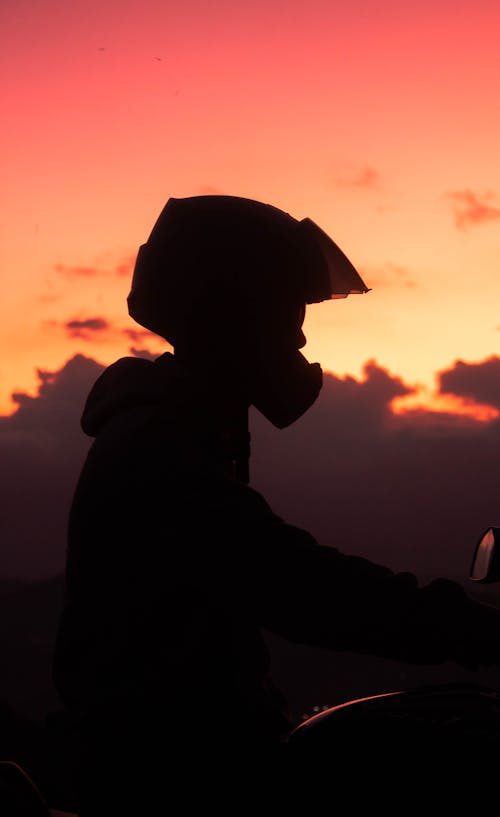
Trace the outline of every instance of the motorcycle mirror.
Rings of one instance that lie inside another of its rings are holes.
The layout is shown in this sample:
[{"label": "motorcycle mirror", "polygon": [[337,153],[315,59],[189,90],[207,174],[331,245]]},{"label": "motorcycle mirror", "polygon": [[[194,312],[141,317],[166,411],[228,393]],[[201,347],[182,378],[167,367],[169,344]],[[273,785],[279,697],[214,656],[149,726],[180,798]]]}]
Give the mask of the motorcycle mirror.
[{"label": "motorcycle mirror", "polygon": [[481,536],[476,546],[472,562],[469,578],[473,581],[484,583],[491,583],[500,581],[500,527],[495,527],[491,526]]}]

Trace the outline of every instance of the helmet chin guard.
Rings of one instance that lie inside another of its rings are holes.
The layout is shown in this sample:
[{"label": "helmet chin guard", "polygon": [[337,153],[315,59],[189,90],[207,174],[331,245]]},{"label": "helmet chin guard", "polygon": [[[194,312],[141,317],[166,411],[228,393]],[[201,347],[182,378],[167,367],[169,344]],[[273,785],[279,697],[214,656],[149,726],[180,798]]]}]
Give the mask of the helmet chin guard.
[{"label": "helmet chin guard", "polygon": [[311,407],[318,397],[322,387],[322,370],[319,363],[309,363],[301,352],[297,351],[289,355],[282,355],[263,364],[258,371],[258,380],[254,388],[253,406],[262,414],[277,428],[282,429],[290,425],[298,419]]}]

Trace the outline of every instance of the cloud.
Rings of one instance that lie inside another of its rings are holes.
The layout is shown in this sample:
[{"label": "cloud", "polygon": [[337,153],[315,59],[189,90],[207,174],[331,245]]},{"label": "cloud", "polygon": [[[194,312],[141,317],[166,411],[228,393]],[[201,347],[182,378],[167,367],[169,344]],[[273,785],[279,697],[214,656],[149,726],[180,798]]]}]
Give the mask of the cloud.
[{"label": "cloud", "polygon": [[363,189],[376,190],[380,189],[381,183],[381,177],[378,171],[369,166],[366,166],[355,173],[348,176],[341,176],[336,178],[335,182],[337,186],[351,188],[359,188]]},{"label": "cloud", "polygon": [[81,338],[85,340],[93,340],[96,333],[101,333],[110,329],[110,324],[105,318],[99,317],[91,317],[93,318],[79,319],[75,319],[67,321],[64,326],[69,336],[73,338]]},{"label": "cloud", "polygon": [[54,264],[55,271],[67,277],[94,277],[104,275],[106,274],[106,272],[94,266],[76,266],[66,265],[59,263]]},{"label": "cloud", "polygon": [[2,556],[0,572],[2,576],[18,576],[29,578],[54,575],[61,572],[65,554],[65,535],[70,503],[79,470],[90,442],[81,431],[80,420],[85,395],[103,368],[99,363],[82,355],[76,355],[57,372],[38,370],[39,385],[37,394],[33,397],[23,393],[13,395],[18,408],[12,415],[0,417],[0,493],[2,497]]},{"label": "cloud", "polygon": [[[107,342],[112,339],[117,340],[124,336],[132,342],[131,354],[137,354],[133,349],[139,350],[141,356],[149,355],[156,357],[172,347],[156,334],[144,328],[120,327],[113,324],[101,315],[87,318],[76,318],[61,322],[53,319],[43,321],[43,326],[50,328],[62,328],[70,338],[82,339],[88,342],[101,342],[104,338]],[[143,345],[148,339],[160,344],[160,348],[156,352],[146,349]]]},{"label": "cloud", "polygon": [[223,191],[216,187],[208,185],[201,185],[198,189],[199,195],[224,195]]},{"label": "cloud", "polygon": [[132,346],[128,348],[131,355],[153,361],[159,356],[145,348],[137,348]]},{"label": "cloud", "polygon": [[466,363],[460,360],[455,361],[453,367],[438,374],[439,391],[443,394],[453,394],[475,403],[490,405],[500,410],[500,357],[493,356],[481,363]]},{"label": "cloud", "polygon": [[136,342],[143,340],[145,338],[154,338],[158,339],[160,337],[149,330],[141,328],[137,329],[127,327],[122,330],[122,333],[128,337],[131,341]]},{"label": "cloud", "polygon": [[360,271],[364,280],[369,281],[371,287],[376,288],[397,286],[412,289],[418,286],[418,282],[412,277],[412,273],[408,267],[390,261],[379,266],[364,268]]},{"label": "cloud", "polygon": [[401,570],[415,571],[420,577],[443,575],[463,581],[467,578],[473,548],[479,534],[490,524],[500,523],[500,507],[498,497],[498,452],[500,448],[500,423],[496,420],[485,422],[444,413],[421,410],[397,417],[390,410],[391,399],[412,389],[373,362],[365,368],[365,380],[327,376],[318,402],[293,426],[278,433],[256,412],[252,413],[253,437],[252,479],[279,515],[312,532],[320,541]]},{"label": "cloud", "polygon": [[465,230],[470,226],[475,226],[500,219],[500,209],[488,203],[494,198],[494,193],[488,192],[481,195],[474,192],[468,189],[464,190],[447,192],[446,197],[449,199],[457,228],[461,230]]},{"label": "cloud", "polygon": [[136,252],[126,256],[113,267],[106,269],[99,265],[80,266],[78,265],[68,265],[57,262],[54,266],[54,270],[59,273],[68,278],[81,277],[85,278],[94,277],[101,277],[113,274],[121,277],[126,276],[132,277],[134,267],[136,258]]},{"label": "cloud", "polygon": [[134,269],[136,258],[136,254],[129,256],[115,266],[115,274],[119,276],[124,276],[131,277]]},{"label": "cloud", "polygon": [[[155,360],[159,356],[165,352],[172,349],[171,345],[166,343],[161,337],[146,329],[137,328],[131,328],[127,327],[120,331],[131,340],[132,344],[128,350],[131,355],[151,360]],[[156,351],[154,351],[142,345],[137,345],[144,343],[145,340],[152,340],[157,342],[161,342],[161,348]]]},{"label": "cloud", "polygon": [[61,299],[61,295],[51,294],[43,294],[38,296],[36,300],[40,303],[45,304],[51,304],[56,302]]}]

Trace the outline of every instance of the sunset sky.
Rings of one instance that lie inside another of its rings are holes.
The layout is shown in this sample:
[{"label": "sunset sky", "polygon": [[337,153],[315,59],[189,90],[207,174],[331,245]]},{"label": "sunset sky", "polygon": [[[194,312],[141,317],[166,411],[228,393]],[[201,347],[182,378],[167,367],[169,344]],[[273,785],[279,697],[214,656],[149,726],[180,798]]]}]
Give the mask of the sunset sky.
[{"label": "sunset sky", "polygon": [[500,354],[500,7],[497,0],[255,0],[245,3],[223,0],[132,2],[128,0],[2,0],[0,14],[2,93],[2,170],[0,370],[0,413],[13,412],[12,392],[36,393],[37,370],[56,371],[78,351],[104,365],[125,354],[159,353],[167,347],[158,338],[145,335],[128,316],[125,303],[135,256],[168,198],[216,192],[246,196],[273,204],[300,218],[309,216],[328,232],[352,260],[372,292],[307,308],[305,355],[336,375],[360,378],[369,359],[419,390],[419,400],[429,402],[437,373],[461,361],[478,364]]},{"label": "sunset sky", "polygon": [[[499,606],[499,585],[474,585],[468,578],[475,545],[487,526],[500,524],[500,0],[161,0],[0,0],[1,217],[0,222],[0,605],[0,649],[6,658],[0,693],[25,707],[44,704],[44,690],[53,690],[49,647],[54,633],[59,581],[66,564],[68,515],[81,467],[91,442],[79,425],[84,401],[105,367],[124,355],[157,356],[170,347],[129,318],[126,305],[136,255],[169,198],[218,193],[252,198],[277,206],[299,219],[310,217],[333,238],[356,267],[371,292],[307,307],[304,356],[324,367],[324,387],[316,403],[293,426],[278,431],[254,409],[250,410],[251,448],[250,481],[280,517],[309,531],[319,542],[417,576],[421,583],[440,575],[461,583],[469,593]],[[379,669],[336,661],[330,674],[321,654],[311,694],[332,681],[326,701],[342,701],[342,686],[366,695]],[[313,667],[308,654],[292,665],[285,691]],[[381,690],[406,679],[381,663]],[[316,580],[304,570],[304,582]]]}]

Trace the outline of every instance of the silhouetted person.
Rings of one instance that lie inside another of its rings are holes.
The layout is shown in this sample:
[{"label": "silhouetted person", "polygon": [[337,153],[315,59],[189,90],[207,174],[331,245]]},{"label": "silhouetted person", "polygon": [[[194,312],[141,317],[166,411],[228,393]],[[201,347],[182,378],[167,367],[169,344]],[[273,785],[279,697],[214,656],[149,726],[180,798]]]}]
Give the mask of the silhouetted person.
[{"label": "silhouetted person", "polygon": [[309,219],[299,221],[271,206],[236,197],[204,196],[169,200],[138,256],[128,302],[130,315],[143,326],[166,339],[175,349],[153,361],[124,357],[109,367],[92,387],[81,421],[84,432],[95,438],[82,471],[69,518],[66,595],[55,659],[55,680],[78,746],[78,784],[82,815],[99,814],[99,803],[114,801],[115,809],[151,798],[168,804],[179,793],[187,813],[197,801],[222,808],[224,795],[237,775],[243,804],[268,771],[277,776],[282,740],[290,726],[280,693],[273,687],[263,632],[270,631],[293,642],[429,664],[452,660],[468,668],[500,661],[498,638],[500,614],[469,599],[459,586],[442,579],[420,589],[416,579],[318,542],[307,532],[284,522],[249,484],[248,409],[253,405],[278,429],[290,425],[312,405],[321,390],[321,367],[308,362],[299,351],[306,343],[301,329],[307,304],[368,290],[359,275],[333,241]]}]

